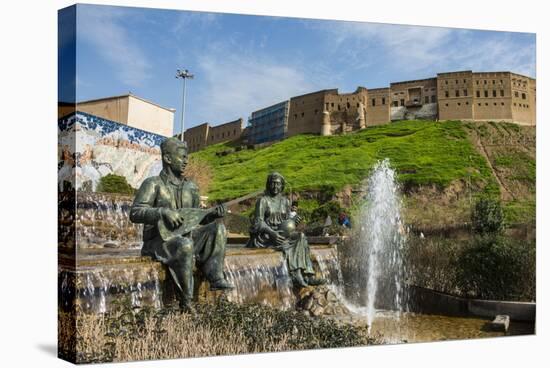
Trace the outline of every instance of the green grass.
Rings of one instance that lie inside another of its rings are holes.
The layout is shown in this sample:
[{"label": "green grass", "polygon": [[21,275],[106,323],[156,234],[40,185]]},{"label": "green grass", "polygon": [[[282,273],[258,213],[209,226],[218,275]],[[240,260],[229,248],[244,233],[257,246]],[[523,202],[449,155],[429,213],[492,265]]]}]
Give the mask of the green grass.
[{"label": "green grass", "polygon": [[238,197],[264,188],[267,175],[272,171],[277,171],[284,175],[293,191],[319,189],[339,191],[346,184],[357,184],[368,175],[373,166],[378,160],[389,158],[392,166],[397,170],[400,182],[406,187],[433,185],[443,188],[456,179],[466,179],[469,175],[473,183],[485,188],[487,194],[498,194],[498,187],[483,157],[479,155],[469,141],[461,122],[405,121],[366,129],[352,134],[324,137],[313,135],[298,135],[259,150],[244,150],[222,156],[215,153],[225,151],[230,147],[229,143],[215,145],[193,154],[209,163],[213,169],[214,174],[212,186],[208,194],[211,200],[223,200]]}]

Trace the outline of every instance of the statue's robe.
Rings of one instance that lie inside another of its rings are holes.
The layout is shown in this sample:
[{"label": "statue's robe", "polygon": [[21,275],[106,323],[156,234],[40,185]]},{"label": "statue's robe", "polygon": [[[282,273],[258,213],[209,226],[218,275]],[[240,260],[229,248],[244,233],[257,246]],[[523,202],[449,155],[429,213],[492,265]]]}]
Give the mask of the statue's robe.
[{"label": "statue's robe", "polygon": [[[280,194],[273,196],[265,194],[257,200],[250,230],[250,238],[247,247],[258,248],[278,248],[273,238],[272,240],[266,231],[270,228],[276,231],[280,230],[281,223],[290,218],[290,211],[291,205],[289,199]],[[289,268],[290,272],[301,270],[304,275],[315,275],[312,265],[309,246],[306,236],[300,232],[296,232],[287,237],[288,246],[281,247]]]}]

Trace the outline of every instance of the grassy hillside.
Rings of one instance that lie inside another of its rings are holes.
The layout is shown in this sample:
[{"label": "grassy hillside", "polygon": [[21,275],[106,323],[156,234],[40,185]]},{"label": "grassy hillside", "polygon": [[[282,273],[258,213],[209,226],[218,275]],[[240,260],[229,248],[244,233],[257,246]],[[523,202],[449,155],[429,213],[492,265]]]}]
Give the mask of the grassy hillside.
[{"label": "grassy hillside", "polygon": [[393,167],[397,169],[399,179],[405,189],[428,186],[444,189],[456,180],[469,180],[479,193],[490,195],[499,195],[499,186],[485,158],[476,150],[462,122],[405,121],[366,129],[352,134],[324,137],[313,135],[296,136],[262,149],[238,151],[224,155],[217,154],[232,148],[230,143],[215,145],[192,155],[209,163],[213,170],[213,182],[208,195],[212,200],[224,200],[238,197],[264,188],[267,173],[277,170],[284,175],[294,191],[313,189],[340,190],[347,184],[358,184],[366,177],[377,160],[389,158]]}]

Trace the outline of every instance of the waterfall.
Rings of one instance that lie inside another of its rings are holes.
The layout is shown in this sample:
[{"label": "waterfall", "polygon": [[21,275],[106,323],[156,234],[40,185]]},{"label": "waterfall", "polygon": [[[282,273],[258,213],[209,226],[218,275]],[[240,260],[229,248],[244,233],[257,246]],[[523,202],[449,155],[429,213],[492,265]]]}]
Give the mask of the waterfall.
[{"label": "waterfall", "polygon": [[368,325],[371,326],[376,314],[377,309],[403,310],[402,281],[403,270],[402,251],[405,241],[405,233],[400,213],[401,209],[401,201],[399,193],[399,187],[396,182],[396,172],[390,167],[389,160],[386,159],[377,163],[366,184],[366,197],[361,209],[360,219],[359,240],[356,250],[356,254],[358,263],[357,284],[366,289],[360,302],[364,307]]}]

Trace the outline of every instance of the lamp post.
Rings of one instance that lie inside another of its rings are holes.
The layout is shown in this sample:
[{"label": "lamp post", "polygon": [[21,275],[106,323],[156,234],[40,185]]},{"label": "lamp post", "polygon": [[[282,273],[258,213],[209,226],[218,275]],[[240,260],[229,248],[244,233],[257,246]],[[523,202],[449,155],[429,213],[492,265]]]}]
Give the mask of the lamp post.
[{"label": "lamp post", "polygon": [[195,75],[191,74],[187,69],[182,70],[178,69],[177,68],[176,79],[183,79],[182,105],[181,122],[181,141],[184,141],[184,125],[185,105],[186,82],[186,79],[193,79]]}]

